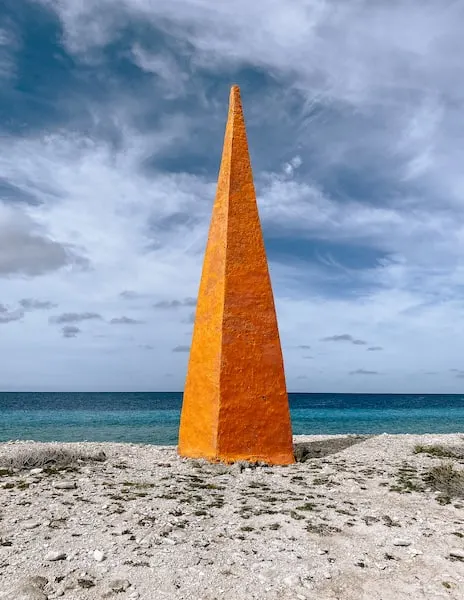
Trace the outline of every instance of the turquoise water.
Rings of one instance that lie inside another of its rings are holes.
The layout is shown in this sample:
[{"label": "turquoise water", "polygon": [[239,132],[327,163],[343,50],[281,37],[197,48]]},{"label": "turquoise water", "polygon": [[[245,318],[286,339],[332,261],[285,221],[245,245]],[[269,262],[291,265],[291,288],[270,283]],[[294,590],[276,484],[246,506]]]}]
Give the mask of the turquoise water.
[{"label": "turquoise water", "polygon": [[[179,393],[0,393],[0,441],[23,439],[42,441],[107,441],[161,444],[176,444],[182,398]],[[323,394],[289,394],[293,434],[382,433],[447,433],[464,432],[464,397],[459,395],[389,395]]]}]

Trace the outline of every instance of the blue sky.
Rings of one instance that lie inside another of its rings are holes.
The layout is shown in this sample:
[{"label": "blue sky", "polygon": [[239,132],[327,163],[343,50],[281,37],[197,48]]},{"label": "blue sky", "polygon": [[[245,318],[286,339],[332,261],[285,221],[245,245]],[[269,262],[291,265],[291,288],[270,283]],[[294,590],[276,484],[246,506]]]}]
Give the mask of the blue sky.
[{"label": "blue sky", "polygon": [[213,2],[209,0],[2,0],[0,18],[0,389],[75,390],[181,390],[184,384],[194,309],[222,146],[230,84],[240,84],[257,193],[275,295],[289,391],[325,392],[462,392],[464,381],[464,81],[462,77],[464,3],[445,0],[412,1],[270,0]]}]

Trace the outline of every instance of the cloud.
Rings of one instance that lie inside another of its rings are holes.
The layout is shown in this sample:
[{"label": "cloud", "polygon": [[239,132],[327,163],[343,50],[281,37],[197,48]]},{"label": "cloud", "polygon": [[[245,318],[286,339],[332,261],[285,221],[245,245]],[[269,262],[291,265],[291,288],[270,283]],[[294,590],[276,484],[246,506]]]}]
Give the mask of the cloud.
[{"label": "cloud", "polygon": [[87,261],[76,253],[70,245],[61,243],[52,239],[35,223],[26,214],[2,204],[0,199],[0,276],[38,276],[68,266],[83,268],[87,267]]},{"label": "cloud", "polygon": [[165,51],[154,54],[144,49],[141,45],[137,43],[132,47],[132,56],[134,63],[144,71],[153,74],[159,79],[166,98],[173,99],[185,95],[188,78],[187,74],[182,71],[174,57]]},{"label": "cloud", "polygon": [[160,301],[154,304],[154,308],[161,309],[176,309],[180,307],[187,307],[196,306],[196,299],[190,297],[183,300],[168,300]]},{"label": "cloud", "polygon": [[9,20],[0,16],[0,81],[8,82],[14,78],[16,74],[16,55],[21,46],[21,43],[14,26],[12,22]]},{"label": "cloud", "polygon": [[130,290],[124,290],[119,294],[121,298],[123,298],[127,300],[134,300],[139,299],[144,297],[144,295],[140,293]]},{"label": "cloud", "polygon": [[384,349],[380,346],[372,346],[367,348],[367,351],[381,351]]},{"label": "cloud", "polygon": [[101,320],[103,319],[101,315],[97,313],[89,312],[84,312],[82,313],[64,313],[60,315],[51,317],[49,318],[49,322],[58,324],[69,323],[76,323],[88,320]]},{"label": "cloud", "polygon": [[183,345],[179,345],[175,347],[174,347],[172,351],[172,352],[179,353],[185,353],[190,351],[190,346]]},{"label": "cloud", "polygon": [[57,307],[57,304],[49,301],[44,301],[36,299],[30,298],[26,298],[19,301],[20,306],[25,310],[47,310],[52,309]]},{"label": "cloud", "polygon": [[283,165],[283,170],[285,174],[289,177],[291,177],[294,175],[294,171],[299,168],[302,164],[302,160],[300,156],[298,156],[298,155],[294,157],[288,162]]},{"label": "cloud", "polygon": [[342,335],[337,335],[326,337],[321,339],[321,341],[328,342],[344,342],[346,341],[351,343],[355,345],[366,345],[367,343],[368,342],[362,340],[353,338],[354,337],[348,334],[340,334]]},{"label": "cloud", "polygon": [[195,312],[191,312],[187,318],[184,322],[188,324],[194,324],[195,322],[195,318],[196,314]]},{"label": "cloud", "polygon": [[369,370],[362,369],[358,369],[354,371],[352,371],[348,374],[351,375],[378,375],[379,373],[380,372]]},{"label": "cloud", "polygon": [[454,368],[449,370],[451,371],[449,372],[455,373],[456,378],[462,379],[463,377],[464,379],[464,369],[458,369]]},{"label": "cloud", "polygon": [[24,313],[22,310],[10,311],[7,307],[0,303],[0,324],[4,324],[23,319]]},{"label": "cloud", "polygon": [[145,322],[143,321],[124,316],[117,318],[112,318],[110,321],[111,324],[122,324],[131,325],[142,324]]},{"label": "cloud", "polygon": [[298,347],[299,349],[303,349],[307,350],[311,349],[311,346],[309,345],[299,345]]},{"label": "cloud", "polygon": [[79,327],[70,325],[69,325],[62,327],[62,333],[63,337],[68,338],[75,338],[81,331]]}]

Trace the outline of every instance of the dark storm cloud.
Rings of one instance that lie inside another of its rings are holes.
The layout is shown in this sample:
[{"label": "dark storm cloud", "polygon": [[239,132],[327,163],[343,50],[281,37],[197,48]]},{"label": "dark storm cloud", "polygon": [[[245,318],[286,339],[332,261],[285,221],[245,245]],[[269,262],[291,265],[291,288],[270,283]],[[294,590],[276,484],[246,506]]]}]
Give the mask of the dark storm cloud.
[{"label": "dark storm cloud", "polygon": [[81,322],[87,320],[102,320],[102,316],[99,313],[85,312],[83,313],[64,313],[60,315],[49,318],[49,322],[58,324],[69,323],[74,323]]},{"label": "dark storm cloud", "polygon": [[81,331],[79,327],[70,325],[69,325],[62,327],[62,331],[63,337],[68,338],[75,338]]},{"label": "dark storm cloud", "polygon": [[337,335],[326,337],[321,339],[321,341],[328,342],[349,342],[355,345],[365,345],[368,343],[367,342],[359,339],[355,339],[354,337],[349,334],[340,334],[342,335]]}]

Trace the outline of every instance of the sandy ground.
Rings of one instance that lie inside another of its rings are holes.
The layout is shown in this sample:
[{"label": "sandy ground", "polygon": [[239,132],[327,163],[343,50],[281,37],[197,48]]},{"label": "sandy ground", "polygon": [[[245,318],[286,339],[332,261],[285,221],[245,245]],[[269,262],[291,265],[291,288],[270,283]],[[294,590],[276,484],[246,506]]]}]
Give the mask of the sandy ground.
[{"label": "sandy ground", "polygon": [[[451,461],[458,470],[464,467],[464,435],[383,435],[361,439],[343,436],[296,436],[295,443],[307,442],[308,461],[285,467],[248,466],[244,463],[228,466],[178,458],[175,447],[106,443],[46,444],[19,441],[0,444],[0,523],[0,600],[43,600],[57,598],[84,600],[107,598],[151,600],[166,599],[206,600],[277,599],[410,600],[464,597],[464,500],[432,490],[423,475],[434,466]],[[31,457],[49,448],[63,447],[92,454],[105,451],[105,460],[82,460],[68,470],[51,463],[38,472],[31,460],[22,471],[10,472],[11,465],[18,464],[18,455]],[[439,444],[455,450],[458,457],[442,459],[413,451],[416,445]]]}]

